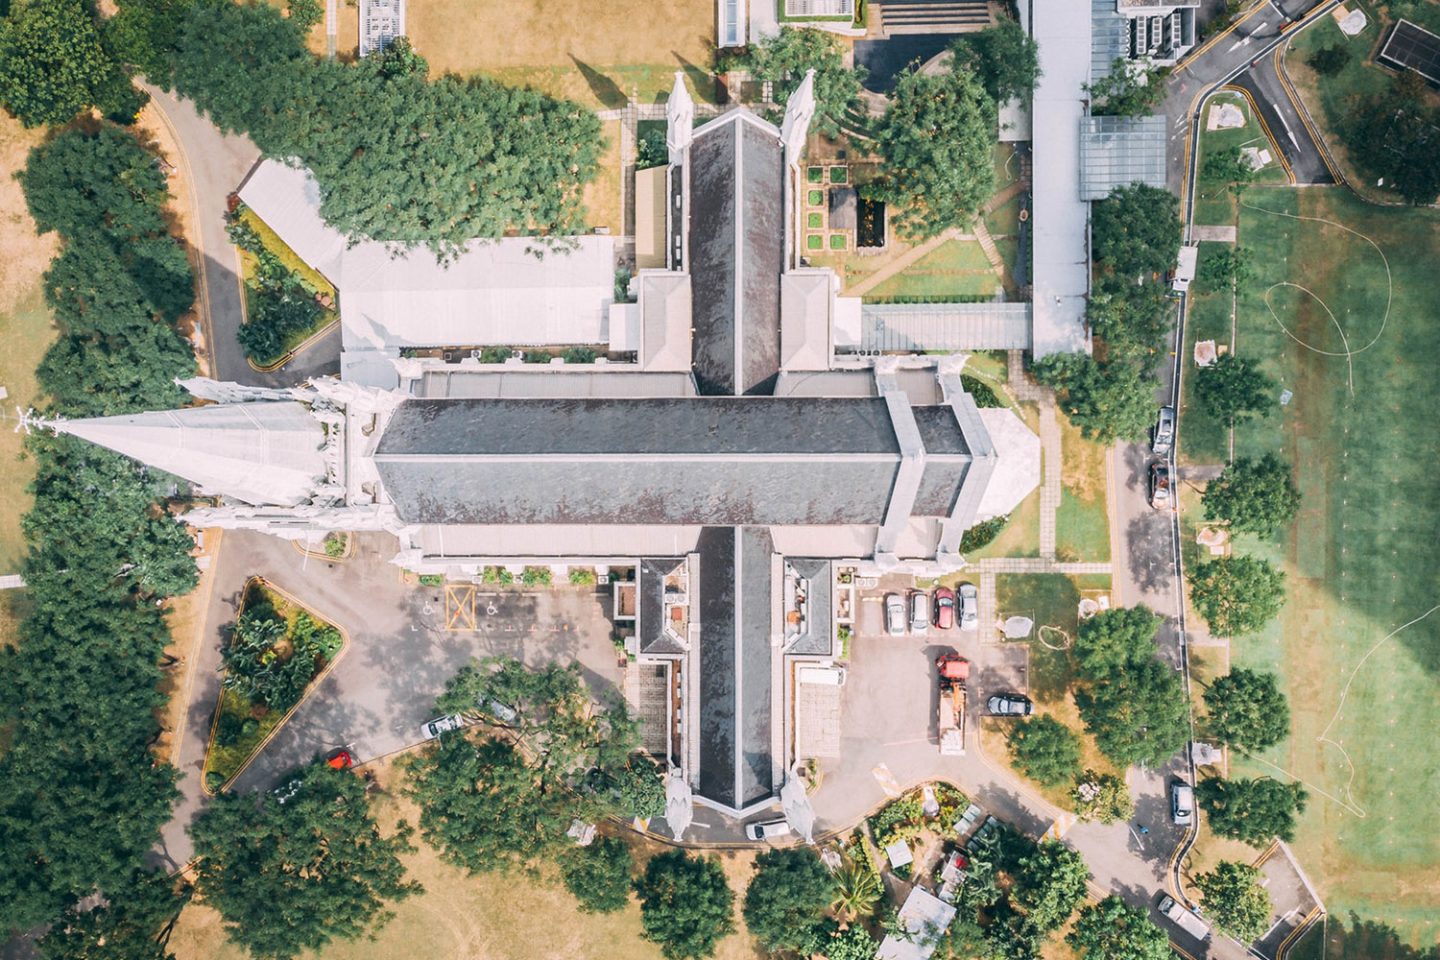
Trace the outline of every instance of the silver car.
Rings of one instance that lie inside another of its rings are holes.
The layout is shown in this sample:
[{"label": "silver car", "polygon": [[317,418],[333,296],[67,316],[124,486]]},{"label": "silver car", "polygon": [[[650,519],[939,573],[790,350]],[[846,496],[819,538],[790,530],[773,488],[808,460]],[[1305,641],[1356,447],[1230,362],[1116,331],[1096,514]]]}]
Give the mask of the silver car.
[{"label": "silver car", "polygon": [[906,632],[906,614],[904,601],[898,593],[887,593],[884,600],[885,608],[885,624],[887,633],[892,636],[904,636]]},{"label": "silver car", "polygon": [[928,592],[921,590],[915,590],[910,593],[910,629],[912,633],[922,635],[927,633],[931,620],[931,611],[930,598]]},{"label": "silver car", "polygon": [[1187,826],[1193,823],[1194,817],[1194,793],[1191,785],[1183,781],[1176,780],[1171,783],[1171,796],[1172,820],[1176,825]]},{"label": "silver car", "polygon": [[422,734],[426,740],[439,738],[443,733],[451,732],[461,729],[464,725],[464,719],[457,715],[447,715],[422,724]]},{"label": "silver car", "polygon": [[966,582],[958,585],[959,624],[961,631],[974,631],[978,629],[978,590],[974,584]]},{"label": "silver car", "polygon": [[1155,426],[1152,431],[1152,452],[1159,456],[1167,456],[1172,448],[1175,434],[1176,412],[1174,408],[1169,406],[1160,407]]}]

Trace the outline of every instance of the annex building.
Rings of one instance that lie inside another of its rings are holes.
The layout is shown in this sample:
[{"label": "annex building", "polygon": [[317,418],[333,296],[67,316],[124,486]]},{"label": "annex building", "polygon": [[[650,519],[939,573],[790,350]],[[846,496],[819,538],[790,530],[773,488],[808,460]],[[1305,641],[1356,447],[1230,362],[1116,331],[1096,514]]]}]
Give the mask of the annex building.
[{"label": "annex building", "polygon": [[[534,237],[472,243],[446,266],[422,250],[392,255],[378,243],[350,245],[323,224],[318,192],[308,174],[266,161],[246,183],[241,197],[339,290],[343,346],[341,374],[281,391],[197,379],[185,385],[203,403],[189,408],[46,424],[184,478],[215,503],[187,515],[195,526],[250,529],[301,541],[339,530],[388,532],[399,544],[393,562],[415,572],[477,580],[486,565],[633,567],[628,609],[639,666],[662,680],[675,706],[655,751],[684,773],[698,798],[733,814],[770,804],[805,747],[796,745],[792,708],[797,669],[836,655],[837,571],[939,573],[962,567],[961,537],[974,523],[1010,512],[1039,483],[1039,440],[1009,408],[979,409],[960,381],[964,356],[862,357],[835,353],[835,328],[857,313],[831,271],[800,266],[796,248],[800,160],[813,102],[808,81],[792,98],[780,129],[737,107],[699,127],[680,77],[669,105],[665,264],[632,278],[633,302],[614,302],[615,240],[584,236],[536,257]],[[608,363],[481,363],[477,347],[526,344],[599,344]]]}]

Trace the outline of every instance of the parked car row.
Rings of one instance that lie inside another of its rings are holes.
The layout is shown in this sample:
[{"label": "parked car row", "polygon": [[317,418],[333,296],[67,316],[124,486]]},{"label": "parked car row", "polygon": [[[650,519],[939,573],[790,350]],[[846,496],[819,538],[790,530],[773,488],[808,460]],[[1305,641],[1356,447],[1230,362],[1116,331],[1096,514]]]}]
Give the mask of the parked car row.
[{"label": "parked car row", "polygon": [[904,636],[907,632],[919,635],[925,635],[931,626],[941,630],[948,630],[958,626],[963,631],[978,630],[978,590],[972,583],[960,583],[957,590],[944,587],[937,588],[931,593],[918,589],[910,591],[906,597],[894,591],[884,597],[886,632],[892,636]]},{"label": "parked car row", "polygon": [[1176,425],[1176,410],[1170,406],[1163,406],[1159,410],[1155,424],[1151,431],[1151,444],[1152,452],[1163,459],[1152,463],[1149,468],[1148,494],[1151,506],[1156,509],[1173,509],[1176,505],[1172,474],[1168,459],[1173,449]]}]

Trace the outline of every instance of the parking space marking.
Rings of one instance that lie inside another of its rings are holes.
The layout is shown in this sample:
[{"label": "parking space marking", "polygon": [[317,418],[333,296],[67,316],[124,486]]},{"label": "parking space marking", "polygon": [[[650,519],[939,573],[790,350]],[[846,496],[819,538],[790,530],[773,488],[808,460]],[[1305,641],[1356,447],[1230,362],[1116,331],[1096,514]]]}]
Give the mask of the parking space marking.
[{"label": "parking space marking", "polygon": [[898,798],[902,792],[892,773],[885,764],[882,763],[873,768],[872,773],[884,793],[890,798]]},{"label": "parking space marking", "polygon": [[445,630],[453,632],[475,631],[477,627],[475,612],[475,586],[466,584],[446,584],[445,589]]}]

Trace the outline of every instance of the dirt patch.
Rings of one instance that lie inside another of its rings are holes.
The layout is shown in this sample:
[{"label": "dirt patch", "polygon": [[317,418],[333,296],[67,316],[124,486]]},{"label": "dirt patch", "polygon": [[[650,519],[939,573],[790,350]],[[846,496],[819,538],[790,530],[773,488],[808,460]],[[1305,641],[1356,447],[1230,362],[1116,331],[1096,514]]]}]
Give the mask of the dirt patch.
[{"label": "dirt patch", "polygon": [[1061,476],[1062,484],[1080,498],[1089,501],[1098,501],[1106,496],[1106,448],[1101,444],[1085,439],[1079,431],[1062,412],[1058,417],[1061,429],[1062,449],[1062,461]]},{"label": "dirt patch", "polygon": [[[9,313],[27,298],[58,249],[58,238],[53,232],[37,240],[34,222],[29,215],[19,181],[8,175],[0,178],[0,314]],[[15,172],[24,169],[30,150],[44,139],[44,130],[25,130],[19,122],[0,112],[0,169]]]}]

